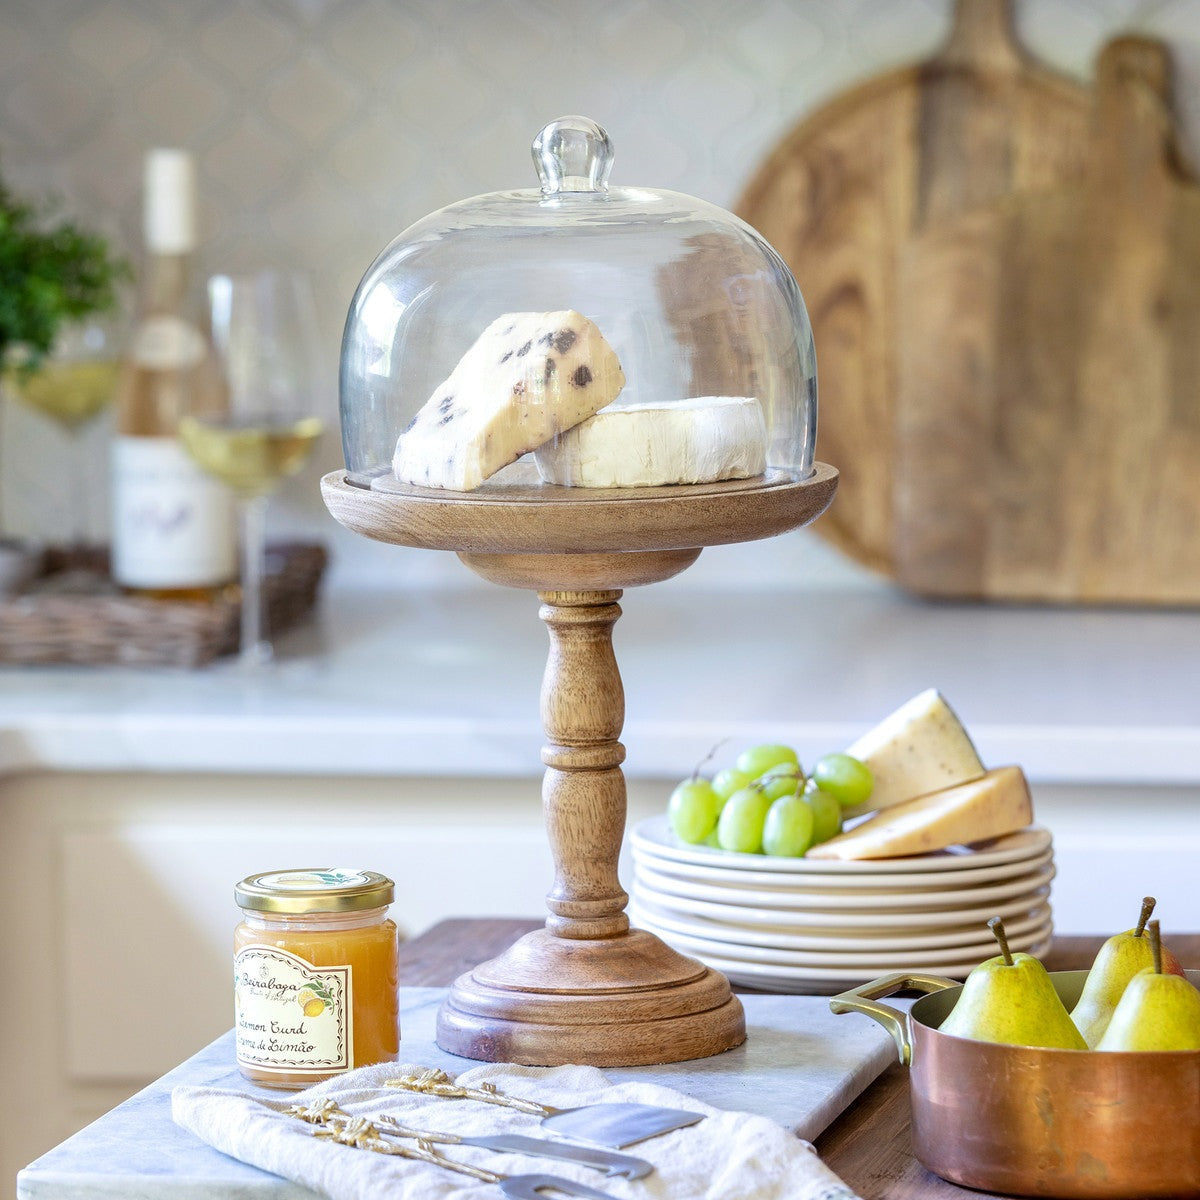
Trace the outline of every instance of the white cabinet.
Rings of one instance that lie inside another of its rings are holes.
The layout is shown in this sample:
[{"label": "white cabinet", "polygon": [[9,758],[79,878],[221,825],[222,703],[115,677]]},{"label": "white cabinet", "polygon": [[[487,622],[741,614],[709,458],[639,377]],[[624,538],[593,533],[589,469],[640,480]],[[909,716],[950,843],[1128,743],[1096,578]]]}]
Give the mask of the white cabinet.
[{"label": "white cabinet", "polygon": [[392,913],[403,935],[411,936],[445,916],[538,914],[552,878],[549,852],[541,826],[540,780],[494,780],[36,774],[0,779],[0,842],[4,856],[0,896],[6,916],[4,992],[7,1019],[0,1024],[4,1076],[20,1099],[0,1128],[0,1172],[9,1178],[33,1157],[166,1071],[227,1029],[231,1022],[231,938],[240,914],[233,901],[233,884],[254,870],[317,864],[359,864],[391,875],[397,886]]},{"label": "white cabinet", "polygon": [[1143,895],[1154,895],[1158,901],[1156,912],[1166,939],[1172,930],[1194,932],[1200,929],[1200,787],[1068,786],[1034,786],[1036,818],[1053,832],[1057,875],[1050,888],[1055,928],[1060,933],[1110,933],[1134,925]]}]

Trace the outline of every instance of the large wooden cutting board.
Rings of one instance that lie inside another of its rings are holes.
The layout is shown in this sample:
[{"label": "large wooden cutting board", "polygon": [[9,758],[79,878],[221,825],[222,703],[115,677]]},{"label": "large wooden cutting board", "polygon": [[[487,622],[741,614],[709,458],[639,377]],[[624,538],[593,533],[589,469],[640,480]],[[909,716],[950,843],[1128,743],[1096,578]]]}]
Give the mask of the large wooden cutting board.
[{"label": "large wooden cutting board", "polygon": [[[944,297],[914,294],[899,283],[901,252],[909,239],[997,201],[1057,189],[1082,180],[1088,144],[1089,90],[1035,63],[1015,39],[1008,0],[957,0],[950,37],[932,58],[863,83],[811,114],[772,152],[747,188],[736,210],[778,249],[800,282],[814,328],[820,376],[820,456],[842,472],[838,500],[814,529],[869,566],[896,577],[898,520],[910,519],[895,512],[893,476],[898,448],[895,428],[901,317],[916,306],[935,305],[951,320],[956,315]],[[974,496],[943,495],[942,505],[975,504]],[[936,328],[932,345],[911,348],[914,354],[937,356]]]},{"label": "large wooden cutting board", "polygon": [[900,311],[893,471],[895,574],[900,583],[924,594],[1081,602],[1183,604],[1200,602],[1200,189],[1176,161],[1170,110],[1168,53],[1160,42],[1126,36],[1105,47],[1097,65],[1094,111],[1084,178],[1075,185],[990,206],[919,233],[900,250],[899,294],[930,298]]}]

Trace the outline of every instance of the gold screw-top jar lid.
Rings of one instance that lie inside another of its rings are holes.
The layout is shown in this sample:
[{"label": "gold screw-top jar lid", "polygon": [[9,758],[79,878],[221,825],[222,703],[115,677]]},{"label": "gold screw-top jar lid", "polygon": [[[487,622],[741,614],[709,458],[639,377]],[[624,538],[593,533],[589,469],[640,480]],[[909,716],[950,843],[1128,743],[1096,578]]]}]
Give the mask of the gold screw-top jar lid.
[{"label": "gold screw-top jar lid", "polygon": [[244,909],[289,914],[361,911],[385,906],[394,900],[394,881],[380,873],[352,868],[321,867],[262,872],[250,875],[236,886],[235,895],[238,906]]}]

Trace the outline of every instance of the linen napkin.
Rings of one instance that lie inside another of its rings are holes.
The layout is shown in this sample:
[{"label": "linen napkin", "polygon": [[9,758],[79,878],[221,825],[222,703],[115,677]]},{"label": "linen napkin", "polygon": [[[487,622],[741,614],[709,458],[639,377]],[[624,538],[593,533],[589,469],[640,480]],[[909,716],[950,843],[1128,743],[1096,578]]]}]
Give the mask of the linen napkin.
[{"label": "linen napkin", "polygon": [[[625,1200],[860,1200],[820,1159],[812,1146],[769,1118],[717,1109],[664,1086],[636,1081],[611,1085],[599,1069],[581,1066],[538,1068],[488,1063],[462,1072],[454,1081],[473,1088],[488,1082],[504,1093],[562,1109],[608,1101],[633,1101],[705,1113],[703,1122],[640,1142],[620,1152],[651,1161],[655,1172],[637,1181],[605,1177],[601,1172],[571,1163],[458,1145],[438,1145],[448,1157],[505,1175],[551,1174],[585,1184]],[[172,1095],[173,1120],[222,1152],[339,1200],[484,1200],[501,1195],[496,1187],[433,1165],[342,1145],[314,1136],[312,1127],[284,1113],[289,1106],[327,1097],[351,1114],[369,1118],[385,1112],[411,1128],[470,1136],[511,1132],[546,1138],[538,1117],[476,1101],[438,1098],[386,1087],[387,1080],[422,1071],[419,1065],[388,1063],[356,1069],[300,1092],[264,1099],[227,1089],[177,1086]]]}]

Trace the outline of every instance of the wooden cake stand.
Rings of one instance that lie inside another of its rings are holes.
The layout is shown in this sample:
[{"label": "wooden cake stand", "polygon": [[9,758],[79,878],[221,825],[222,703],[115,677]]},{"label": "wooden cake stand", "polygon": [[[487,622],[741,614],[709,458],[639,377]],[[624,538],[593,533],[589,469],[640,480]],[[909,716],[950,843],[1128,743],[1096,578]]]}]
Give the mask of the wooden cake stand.
[{"label": "wooden cake stand", "polygon": [[627,807],[621,742],[625,699],[611,641],[623,589],[668,579],[692,564],[705,546],[760,539],[808,524],[828,508],[837,487],[837,471],[822,463],[802,482],[782,474],[720,484],[620,490],[574,489],[533,483],[519,463],[473,493],[442,491],[379,481],[370,489],[350,483],[342,470],[322,479],[323,499],[335,519],[356,533],[391,544],[455,551],[468,567],[491,582],[538,591],[551,642],[539,707],[548,744],[542,749],[544,813],[555,869],[545,926],[456,980],[438,1016],[437,1042],[443,1049],[469,1058],[537,1065],[572,1063],[612,1066],[670,1062],[709,1056],[745,1040],[744,1013],[723,975],[675,951],[652,934],[630,928],[617,870]]}]

